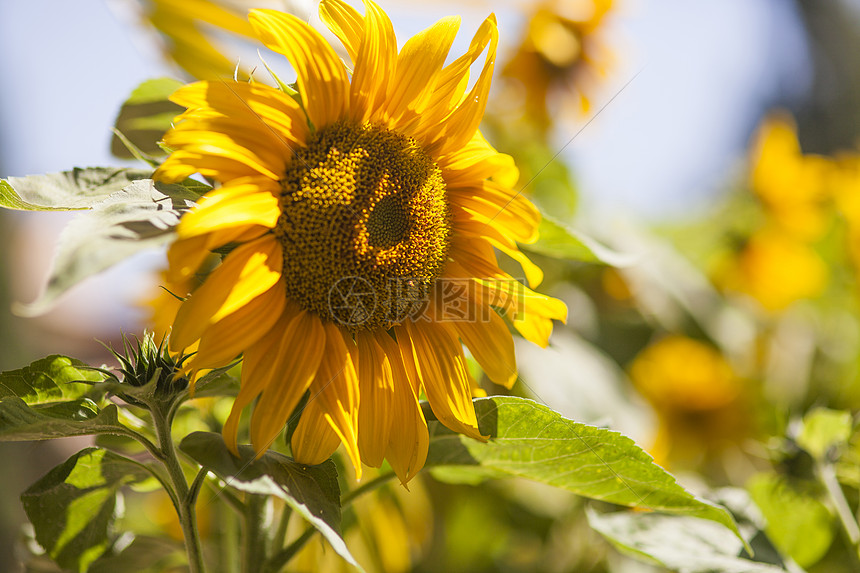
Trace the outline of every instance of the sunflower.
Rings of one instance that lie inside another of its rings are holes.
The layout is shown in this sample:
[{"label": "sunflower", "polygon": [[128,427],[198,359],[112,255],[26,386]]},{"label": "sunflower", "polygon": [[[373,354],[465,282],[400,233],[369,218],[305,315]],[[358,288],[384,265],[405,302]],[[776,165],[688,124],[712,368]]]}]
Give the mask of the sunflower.
[{"label": "sunflower", "polygon": [[830,193],[828,187],[836,167],[835,162],[827,157],[803,153],[798,140],[796,126],[791,116],[783,112],[771,113],[762,123],[755,137],[750,154],[751,168],[749,178],[751,189],[763,205],[766,215],[788,233],[802,241],[807,242],[820,239],[826,232],[832,218],[828,206]]},{"label": "sunflower", "polygon": [[555,98],[559,104],[578,102],[579,109],[584,113],[590,109],[592,94],[601,77],[605,76],[612,63],[612,58],[602,39],[606,26],[607,15],[612,12],[613,0],[546,0],[529,6],[532,10],[522,42],[502,70],[502,76],[520,83],[525,97],[525,114],[544,132],[552,125],[552,114],[548,98]]},{"label": "sunflower", "polygon": [[[252,10],[249,21],[264,44],[287,58],[297,73],[297,95],[256,83],[221,81],[195,83],[177,90],[172,100],[187,108],[164,140],[174,151],[156,172],[160,180],[177,181],[196,173],[221,183],[182,218],[168,255],[170,282],[176,285],[196,271],[212,249],[228,254],[179,308],[169,341],[173,352],[198,344],[190,369],[218,368],[243,353],[242,386],[222,433],[235,452],[241,412],[257,400],[250,421],[250,441],[261,454],[278,435],[306,392],[309,397],[290,440],[294,458],[304,464],[322,463],[342,442],[360,478],[361,462],[378,468],[386,458],[404,484],[422,468],[428,451],[428,432],[418,397],[425,395],[435,416],[450,429],[482,440],[471,399],[476,384],[468,372],[463,343],[491,381],[510,387],[518,377],[509,322],[527,339],[545,347],[555,319],[565,320],[567,310],[562,302],[536,293],[498,268],[496,249],[518,261],[532,287],[542,280],[542,272],[516,246],[536,240],[539,214],[531,203],[511,188],[518,175],[512,159],[491,147],[478,131],[490,85],[498,38],[494,15],[483,21],[465,54],[444,66],[460,20],[446,17],[408,41],[399,52],[390,19],[374,2],[365,0],[365,16],[339,0],[323,0],[320,17],[343,44],[353,63],[351,73],[318,31],[292,15],[270,10]],[[468,90],[469,68],[486,52],[480,75]]]},{"label": "sunflower", "polygon": [[690,469],[717,459],[728,449],[735,448],[754,433],[749,396],[744,384],[725,357],[710,344],[678,334],[672,334],[660,339],[643,349],[630,364],[630,377],[637,389],[653,407],[657,418],[656,434],[649,449],[658,464],[679,469]]}]

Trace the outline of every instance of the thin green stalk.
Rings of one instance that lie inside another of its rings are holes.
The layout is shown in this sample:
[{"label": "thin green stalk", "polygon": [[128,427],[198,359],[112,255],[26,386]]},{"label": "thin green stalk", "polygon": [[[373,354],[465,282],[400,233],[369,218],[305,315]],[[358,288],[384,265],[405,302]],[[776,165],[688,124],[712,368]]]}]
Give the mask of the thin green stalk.
[{"label": "thin green stalk", "polygon": [[274,554],[282,549],[284,545],[290,517],[292,513],[292,508],[288,505],[284,504],[279,517],[278,527],[274,535],[271,540],[270,549],[270,554]]},{"label": "thin green stalk", "polygon": [[318,530],[312,527],[310,527],[298,538],[288,546],[272,557],[268,562],[265,571],[267,573],[278,573],[301,549],[314,535]]},{"label": "thin green stalk", "polygon": [[177,511],[185,540],[185,544],[188,557],[190,573],[203,573],[205,569],[203,562],[201,547],[196,519],[196,513],[194,503],[197,494],[191,496],[188,485],[177,456],[171,433],[170,423],[167,417],[157,408],[152,408],[152,415],[160,450],[163,457],[162,461],[166,468],[178,500]]},{"label": "thin green stalk", "polygon": [[118,431],[117,433],[135,440],[139,443],[144,446],[147,451],[156,459],[163,462],[164,458],[162,451],[151,441],[148,438],[129,428],[124,428],[124,431]]},{"label": "thin green stalk", "polygon": [[341,498],[341,506],[345,507],[357,498],[366,493],[376,489],[390,480],[397,475],[393,472],[389,472],[380,475],[359,487],[344,494]]},{"label": "thin green stalk", "polygon": [[240,569],[241,558],[239,544],[239,540],[241,535],[240,530],[239,518],[233,509],[223,504],[219,504],[215,507],[218,514],[220,541],[219,545],[221,558],[218,565],[219,572],[228,573],[233,573]]},{"label": "thin green stalk", "polygon": [[819,479],[826,489],[829,498],[841,522],[843,531],[852,550],[850,551],[859,571],[860,569],[860,529],[836,476],[833,466],[829,463],[817,462],[816,469]]},{"label": "thin green stalk", "polygon": [[264,496],[250,493],[246,498],[244,518],[245,522],[244,537],[244,546],[243,573],[257,573],[262,570],[266,560],[266,541],[262,526],[266,500]]}]

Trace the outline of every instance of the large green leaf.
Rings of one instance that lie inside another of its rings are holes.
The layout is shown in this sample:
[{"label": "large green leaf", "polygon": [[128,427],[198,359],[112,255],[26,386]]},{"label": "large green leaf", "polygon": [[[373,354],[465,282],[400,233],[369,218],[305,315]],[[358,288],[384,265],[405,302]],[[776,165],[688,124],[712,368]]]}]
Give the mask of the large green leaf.
[{"label": "large green leaf", "polygon": [[116,516],[117,494],[121,486],[150,478],[152,474],[139,464],[108,451],[96,448],[86,448],[53,469],[22,494],[21,500],[28,517],[34,526],[37,541],[60,566],[82,572],[112,544],[111,526]]},{"label": "large green leaf", "polygon": [[75,168],[70,171],[43,175],[34,175],[23,177],[10,177],[4,181],[0,179],[0,207],[19,210],[60,211],[88,209],[126,187],[133,181],[150,177],[153,171],[135,169],[100,167]]},{"label": "large green leaf", "polygon": [[741,556],[744,548],[740,540],[726,529],[706,520],[686,517],[628,512],[601,514],[589,509],[587,514],[590,525],[604,536],[620,551],[643,561],[662,566],[679,573],[784,573],[785,569],[777,566],[753,561]]},{"label": "large green leaf", "polygon": [[38,360],[23,368],[0,373],[0,399],[16,396],[20,398],[26,403],[32,405],[79,398],[92,390],[92,383],[102,382],[106,376],[100,372],[85,368],[86,364],[79,360],[59,355],[53,355]]},{"label": "large green leaf", "polygon": [[[169,78],[158,78],[145,81],[138,86],[123,104],[116,119],[115,126],[134,146],[145,153],[152,155],[163,155],[164,151],[159,147],[158,143],[172,123],[176,116],[185,109],[167,99],[177,89],[183,85],[180,81]],[[111,151],[115,156],[123,158],[132,158],[133,154],[128,150],[119,137],[114,136],[111,146]]]},{"label": "large green leaf", "polygon": [[117,406],[111,404],[101,410],[94,402],[86,398],[29,407],[21,398],[11,397],[0,400],[0,441],[23,441],[40,440],[82,435],[107,434],[128,435],[130,431],[118,421]]},{"label": "large green leaf", "polygon": [[671,475],[654,463],[652,458],[629,438],[617,432],[577,423],[563,417],[549,408],[530,400],[514,397],[493,397],[474,400],[481,434],[490,436],[489,442],[483,443],[451,432],[436,422],[430,422],[431,443],[426,466],[455,466],[462,473],[473,467],[482,477],[487,470],[530,479],[568,490],[585,497],[629,507],[706,519],[721,524],[740,537],[735,522],[725,509],[708,501],[697,498],[682,488]]},{"label": "large green leaf", "polygon": [[539,226],[539,236],[536,243],[521,245],[523,249],[550,257],[592,263],[597,263],[615,266],[628,266],[634,261],[631,256],[616,252],[595,240],[577,231],[572,230],[562,223],[544,214]]},{"label": "large green leaf", "polygon": [[775,474],[763,473],[753,477],[747,485],[751,496],[766,519],[766,532],[773,542],[781,551],[790,556],[802,567],[808,567],[819,561],[829,549],[834,539],[835,527],[834,518],[828,509],[812,492],[796,487],[785,479]]},{"label": "large green leaf", "polygon": [[325,538],[339,555],[354,566],[359,566],[348,550],[340,534],[341,517],[340,494],[335,465],[331,460],[317,466],[301,464],[276,452],[269,451],[256,460],[254,450],[248,446],[240,446],[238,459],[229,451],[220,434],[205,432],[194,432],[182,440],[180,449],[226,482],[228,486],[254,494],[273,495],[280,498],[312,524]]},{"label": "large green leaf", "polygon": [[26,315],[37,315],[47,311],[60,295],[83,280],[143,250],[163,246],[172,239],[181,214],[192,206],[198,195],[195,189],[188,189],[185,185],[156,183],[149,179],[142,179],[134,182],[106,198],[72,221],[60,235],[59,246],[45,292],[33,303],[17,306],[17,312]]}]

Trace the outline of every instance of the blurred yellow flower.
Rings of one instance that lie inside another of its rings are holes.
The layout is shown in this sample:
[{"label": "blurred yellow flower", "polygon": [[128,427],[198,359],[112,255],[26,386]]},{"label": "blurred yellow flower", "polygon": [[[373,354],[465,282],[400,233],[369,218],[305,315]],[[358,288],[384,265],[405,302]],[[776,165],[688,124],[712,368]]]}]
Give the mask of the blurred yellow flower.
[{"label": "blurred yellow flower", "polygon": [[670,334],[647,347],[635,358],[629,369],[631,378],[636,388],[653,406],[658,418],[656,436],[649,450],[659,464],[693,467],[747,434],[748,425],[743,406],[743,386],[726,359],[712,346],[684,336]]},{"label": "blurred yellow flower", "polygon": [[751,150],[751,167],[750,180],[753,191],[763,203],[769,216],[789,233],[805,240],[814,240],[823,234],[830,219],[824,205],[828,198],[828,181],[834,165],[830,159],[815,155],[803,155],[798,141],[795,125],[791,117],[783,113],[774,113],[764,120],[758,131]]},{"label": "blurred yellow flower", "polygon": [[744,293],[754,298],[768,311],[775,312],[783,310],[796,301],[819,296],[827,285],[829,272],[826,263],[812,247],[781,229],[766,227],[755,232],[741,250],[722,262],[716,269],[714,281],[722,290]]},{"label": "blurred yellow flower", "polygon": [[709,345],[683,336],[673,335],[661,339],[643,350],[632,363],[631,376],[638,390],[658,409],[694,412],[712,410],[725,406],[735,400],[740,390],[740,386],[730,366],[718,351]]},{"label": "blurred yellow flower", "polygon": [[554,98],[562,105],[570,101],[576,101],[581,112],[589,111],[591,94],[600,78],[605,75],[611,63],[611,56],[601,39],[606,17],[613,5],[613,0],[547,0],[533,5],[523,40],[512,57],[503,67],[502,76],[521,84],[524,93],[526,117],[542,130],[549,128]]},{"label": "blurred yellow flower", "polygon": [[226,57],[225,41],[231,36],[255,39],[253,30],[246,17],[250,8],[259,7],[259,3],[246,0],[144,0],[144,18],[158,30],[164,39],[166,55],[195,79],[214,79],[233,76],[238,61]]}]

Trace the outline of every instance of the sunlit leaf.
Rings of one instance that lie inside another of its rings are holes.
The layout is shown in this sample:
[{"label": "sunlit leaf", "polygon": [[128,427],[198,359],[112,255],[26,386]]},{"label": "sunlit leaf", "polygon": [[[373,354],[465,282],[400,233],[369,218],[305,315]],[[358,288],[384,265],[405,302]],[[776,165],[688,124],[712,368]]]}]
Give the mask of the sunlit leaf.
[{"label": "sunlit leaf", "polygon": [[126,187],[133,181],[150,177],[153,171],[121,168],[93,167],[91,168],[79,168],[59,173],[21,177],[10,177],[0,182],[0,207],[19,210],[60,211],[88,209]]},{"label": "sunlit leaf", "polygon": [[235,457],[227,448],[220,434],[205,432],[194,432],[182,440],[180,449],[206,468],[225,481],[228,486],[251,493],[277,496],[307,520],[322,534],[336,552],[348,562],[359,567],[348,550],[340,534],[341,521],[340,494],[335,465],[331,460],[317,466],[302,465],[277,452],[269,451],[256,461],[254,450],[249,446],[239,446],[240,458]]},{"label": "sunlit leaf", "polygon": [[[115,127],[137,148],[144,153],[151,155],[164,155],[164,151],[157,144],[170,127],[175,117],[185,109],[167,99],[171,94],[184,84],[180,81],[169,78],[160,78],[143,81],[123,104],[115,122]],[[132,154],[116,135],[111,144],[111,154],[121,158],[133,158]]]},{"label": "sunlit leaf", "polygon": [[720,524],[739,536],[734,520],[724,508],[697,498],[682,488],[671,475],[654,463],[652,458],[629,438],[617,432],[574,422],[563,417],[549,408],[527,399],[498,396],[474,400],[481,435],[490,435],[490,440],[484,443],[453,433],[436,422],[430,423],[431,443],[427,466],[457,466],[463,471],[474,466],[481,476],[489,469],[509,475],[527,478],[571,491],[581,496],[629,507],[706,519]]},{"label": "sunlit leaf", "polygon": [[0,373],[0,399],[16,396],[20,398],[26,403],[32,405],[71,399],[80,398],[92,389],[91,384],[81,382],[97,383],[105,379],[105,374],[85,368],[86,364],[79,360],[59,355],[53,355],[38,360],[23,368]]},{"label": "sunlit leaf", "polygon": [[602,514],[588,509],[587,514],[590,525],[604,536],[620,551],[635,558],[682,573],[776,573],[786,571],[781,567],[757,562],[742,557],[743,543],[728,530],[710,521],[689,517],[629,512]]},{"label": "sunlit leaf", "polygon": [[172,239],[181,214],[189,208],[197,197],[196,193],[182,185],[156,183],[149,179],[134,181],[73,220],[61,233],[58,250],[45,291],[37,301],[24,305],[17,305],[16,310],[21,314],[30,316],[40,314],[48,310],[60,295],[73,286],[88,278],[141,251],[165,245]]},{"label": "sunlit leaf", "polygon": [[83,571],[109,547],[113,540],[111,528],[117,512],[117,493],[123,485],[148,479],[152,475],[140,465],[114,453],[96,448],[86,448],[52,470],[23,493],[21,499],[25,511],[34,527],[37,541],[60,566],[77,571]]},{"label": "sunlit leaf", "polygon": [[802,429],[797,437],[797,443],[812,456],[818,459],[823,459],[831,448],[846,444],[851,435],[852,423],[851,413],[844,411],[840,411],[823,408],[818,408],[808,413],[803,419]]},{"label": "sunlit leaf", "polygon": [[0,400],[0,441],[26,441],[108,433],[122,435],[128,434],[128,430],[118,422],[117,407],[111,404],[101,409],[91,400],[85,398],[30,407],[21,398],[11,397]]},{"label": "sunlit leaf", "polygon": [[555,258],[616,266],[628,266],[634,261],[633,257],[615,251],[593,239],[579,232],[570,229],[565,225],[544,214],[539,227],[539,237],[536,243],[521,246],[526,250],[547,256]]},{"label": "sunlit leaf", "polygon": [[802,567],[808,567],[819,561],[831,546],[834,536],[834,519],[827,507],[810,492],[794,487],[784,479],[774,474],[762,474],[755,475],[747,486],[751,496],[767,520],[766,531],[773,542],[781,551],[790,556]]},{"label": "sunlit leaf", "polygon": [[176,541],[162,537],[142,536],[136,536],[131,543],[115,554],[106,554],[94,562],[88,569],[88,573],[159,573],[181,567],[186,561],[185,550],[182,544]]}]

